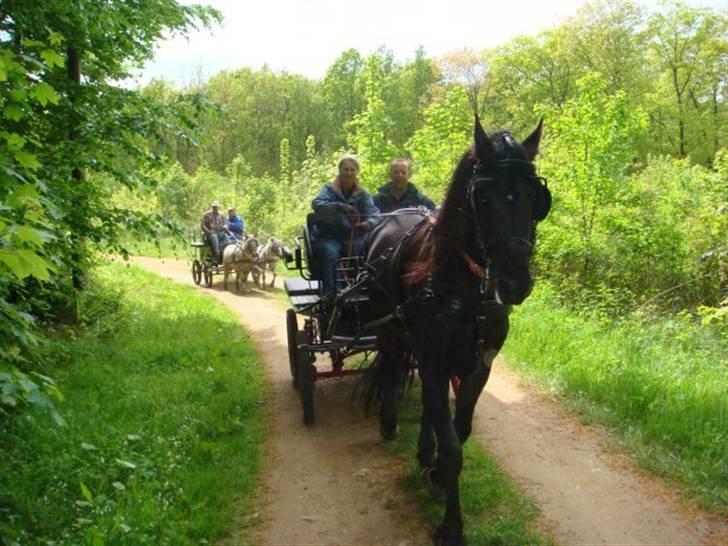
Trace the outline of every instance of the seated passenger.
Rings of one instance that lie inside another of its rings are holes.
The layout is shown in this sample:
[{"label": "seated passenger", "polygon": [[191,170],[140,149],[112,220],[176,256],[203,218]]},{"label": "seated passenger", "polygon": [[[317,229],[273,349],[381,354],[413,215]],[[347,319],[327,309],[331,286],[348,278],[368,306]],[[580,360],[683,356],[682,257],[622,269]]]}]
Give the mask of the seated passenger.
[{"label": "seated passenger", "polygon": [[230,207],[228,210],[228,216],[226,220],[226,229],[229,235],[228,242],[233,243],[238,241],[244,238],[244,220],[238,215],[237,215],[235,207]]},{"label": "seated passenger", "polygon": [[204,213],[201,219],[201,226],[204,240],[210,244],[212,249],[214,259],[219,262],[221,261],[221,252],[226,240],[225,231],[225,217],[219,212],[220,202],[216,200],[211,203],[211,210]]},{"label": "seated passenger", "polygon": [[352,156],[345,156],[338,163],[339,174],[334,181],[324,186],[312,203],[316,218],[312,251],[320,263],[323,288],[326,293],[335,290],[335,269],[337,261],[343,257],[361,255],[364,250],[365,232],[370,231],[378,222],[378,212],[368,192],[359,185],[358,176],[360,168],[358,160]]},{"label": "seated passenger", "polygon": [[390,181],[379,188],[378,192],[374,198],[374,202],[381,213],[391,212],[402,208],[417,207],[424,207],[430,210],[434,210],[436,206],[432,200],[420,192],[409,180],[411,176],[411,162],[406,159],[400,158],[392,161],[390,168]]}]

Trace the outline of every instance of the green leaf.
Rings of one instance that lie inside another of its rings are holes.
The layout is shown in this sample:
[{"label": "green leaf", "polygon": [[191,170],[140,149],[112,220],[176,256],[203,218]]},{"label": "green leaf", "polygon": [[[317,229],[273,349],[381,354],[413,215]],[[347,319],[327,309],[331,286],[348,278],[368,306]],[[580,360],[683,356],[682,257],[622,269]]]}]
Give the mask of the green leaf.
[{"label": "green leaf", "polygon": [[14,154],[15,158],[20,164],[29,169],[34,170],[38,169],[41,165],[34,154],[24,151],[19,151]]},{"label": "green leaf", "polygon": [[54,50],[50,49],[46,49],[41,52],[41,56],[50,69],[55,66],[60,67],[64,66],[65,61],[63,57]]},{"label": "green leaf", "polygon": [[4,133],[3,137],[4,136],[7,143],[8,148],[12,150],[20,150],[26,144],[26,139],[20,135],[16,133]]},{"label": "green leaf", "polygon": [[29,276],[31,276],[44,281],[49,279],[49,272],[55,271],[55,267],[52,263],[31,250],[25,249],[0,249],[0,263],[5,265],[15,277],[21,280]]},{"label": "green leaf", "polygon": [[14,121],[18,121],[22,118],[24,114],[23,110],[19,105],[14,103],[9,103],[4,109],[5,117],[9,119]]},{"label": "green leaf", "polygon": [[27,93],[26,89],[21,87],[17,87],[9,91],[10,97],[16,102],[20,103],[24,103],[27,99]]},{"label": "green leaf", "polygon": [[20,241],[31,244],[33,246],[38,247],[42,246],[44,242],[44,238],[41,234],[39,230],[26,225],[21,225],[15,229],[14,234],[16,238]]},{"label": "green leaf", "polygon": [[59,96],[51,86],[45,82],[39,82],[30,90],[30,96],[39,102],[42,106],[46,106],[48,103],[57,104],[59,101]]},{"label": "green leaf", "polygon": [[88,488],[83,482],[79,482],[80,484],[81,492],[84,498],[89,502],[93,502],[93,496],[89,489]]},{"label": "green leaf", "polygon": [[37,40],[29,39],[22,39],[21,42],[24,47],[32,48],[35,47],[41,47],[45,45],[43,42]]}]

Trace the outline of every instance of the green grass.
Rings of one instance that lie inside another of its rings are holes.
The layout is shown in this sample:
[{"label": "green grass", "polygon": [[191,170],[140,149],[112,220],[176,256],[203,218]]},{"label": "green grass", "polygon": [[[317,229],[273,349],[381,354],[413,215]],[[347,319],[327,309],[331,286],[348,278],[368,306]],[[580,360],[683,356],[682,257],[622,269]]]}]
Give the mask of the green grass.
[{"label": "green grass", "polygon": [[728,388],[726,339],[684,316],[650,320],[633,318],[609,321],[569,311],[559,305],[547,286],[543,285],[512,315],[511,332],[505,346],[505,353],[511,367],[556,393],[562,394],[566,402],[582,414],[586,420],[605,424],[645,468],[678,484],[706,508],[725,514],[728,510],[728,424],[726,407]]},{"label": "green grass", "polygon": [[[538,529],[539,510],[532,501],[522,495],[518,489],[503,472],[495,460],[473,439],[465,444],[463,470],[460,477],[460,495],[465,527],[465,538],[469,546],[520,546],[551,545],[554,541]],[[433,499],[419,473],[415,461],[421,404],[419,398],[419,386],[409,390],[406,400],[402,404],[400,416],[400,431],[396,439],[387,444],[391,450],[411,465],[409,475],[402,479],[404,487],[417,503],[433,528],[441,522],[444,511],[444,504]]]},{"label": "green grass", "polygon": [[231,312],[209,298],[133,267],[114,265],[100,268],[84,308],[88,326],[82,335],[59,337],[48,351],[46,372],[58,379],[66,401],[58,405],[69,426],[59,429],[42,416],[23,417],[0,422],[0,543],[41,544],[68,545],[168,545],[209,544],[231,529],[252,524],[250,516],[266,431],[264,374],[250,340]]}]

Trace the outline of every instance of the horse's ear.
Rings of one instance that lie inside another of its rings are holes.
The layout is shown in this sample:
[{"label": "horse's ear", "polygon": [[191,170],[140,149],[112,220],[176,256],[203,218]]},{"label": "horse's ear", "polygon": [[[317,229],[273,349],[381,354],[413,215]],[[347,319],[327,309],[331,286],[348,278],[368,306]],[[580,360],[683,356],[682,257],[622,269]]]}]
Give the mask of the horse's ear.
[{"label": "horse's ear", "polygon": [[475,146],[475,150],[477,157],[481,163],[487,163],[494,159],[495,155],[495,151],[489,137],[485,132],[480,122],[479,117],[476,112],[475,119],[474,136]]},{"label": "horse's ear", "polygon": [[528,160],[532,162],[538,153],[539,146],[542,134],[543,118],[541,118],[536,128],[522,143],[525,152]]}]

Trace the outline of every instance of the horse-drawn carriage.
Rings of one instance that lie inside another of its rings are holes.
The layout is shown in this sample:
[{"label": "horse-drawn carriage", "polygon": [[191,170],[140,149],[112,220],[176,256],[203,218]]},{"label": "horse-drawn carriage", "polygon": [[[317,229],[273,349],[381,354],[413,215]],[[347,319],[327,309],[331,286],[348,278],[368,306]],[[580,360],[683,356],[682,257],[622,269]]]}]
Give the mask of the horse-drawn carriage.
[{"label": "horse-drawn carriage", "polygon": [[213,275],[223,273],[223,267],[213,254],[212,248],[210,244],[204,241],[193,241],[190,246],[194,254],[192,265],[192,275],[194,283],[198,285],[204,280],[204,283],[207,288],[212,287]]},{"label": "horse-drawn carriage", "polygon": [[216,259],[213,253],[211,245],[207,240],[195,241],[190,244],[194,254],[192,262],[192,274],[194,282],[199,285],[203,279],[208,289],[212,284],[213,276],[217,274],[225,274],[225,289],[229,275],[234,272],[236,290],[240,289],[241,282],[247,281],[248,275],[252,276],[253,282],[263,288],[267,286],[266,275],[270,274],[270,287],[274,286],[278,261],[282,258],[289,260],[291,255],[287,248],[281,240],[271,237],[261,246],[257,238],[245,235],[241,237],[231,235],[223,248],[221,260]]},{"label": "horse-drawn carriage", "polygon": [[[249,241],[250,238],[231,235],[227,242],[221,245],[223,246],[220,260],[215,256],[211,244],[204,237],[199,241],[193,241],[190,245],[193,251],[194,255],[192,262],[192,274],[193,280],[198,286],[204,279],[205,287],[211,288],[214,275],[225,274],[225,283],[227,286],[227,278],[225,260],[224,256],[226,248],[232,245],[244,245],[249,242],[254,243],[249,260],[254,261],[257,257],[257,250],[258,244],[257,239]],[[239,285],[239,279],[236,273],[236,289]],[[230,266],[227,266],[227,273],[230,274]]]},{"label": "horse-drawn carriage", "polygon": [[[475,406],[490,374],[492,363],[508,334],[510,308],[526,300],[533,286],[530,265],[537,224],[547,216],[552,200],[544,178],[538,176],[534,162],[541,138],[541,125],[520,143],[507,130],[488,136],[476,118],[473,146],[463,154],[454,172],[443,203],[434,217],[396,216],[384,220],[370,235],[366,257],[340,261],[335,294],[324,295],[314,274],[317,265],[311,252],[310,225],[305,228],[296,252],[295,265],[304,278],[285,281],[292,308],[288,310],[288,341],[291,371],[302,398],[305,423],[313,422],[313,386],[316,379],[346,374],[342,359],[358,352],[377,351],[373,376],[380,395],[380,430],[386,439],[396,434],[402,382],[415,360],[420,377],[422,407],[417,457],[424,478],[437,491],[446,493],[445,514],[433,537],[438,546],[461,546],[465,543],[458,482],[463,463],[462,445],[469,438]],[[332,372],[320,373],[313,362],[316,353],[330,353],[333,365]],[[449,384],[454,379],[460,384],[453,414],[449,398]],[[303,328],[298,327],[296,314],[305,315]]]},{"label": "horse-drawn carriage", "polygon": [[[361,365],[354,367],[345,367],[345,359],[358,354],[364,354],[364,362],[376,346],[376,336],[366,333],[365,326],[371,319],[367,288],[367,279],[364,274],[363,257],[355,256],[340,259],[336,267],[335,293],[324,294],[318,271],[320,267],[312,251],[313,215],[309,214],[301,236],[297,237],[294,257],[287,265],[288,269],[298,271],[301,278],[286,278],[283,284],[291,305],[286,315],[290,369],[294,386],[300,391],[303,409],[303,422],[310,425],[314,419],[314,383],[322,379],[340,377],[357,373],[361,370]],[[322,370],[323,356],[328,355],[331,362],[331,370]],[[299,327],[297,315],[303,315],[303,324]],[[316,359],[318,353],[322,358]]]}]

